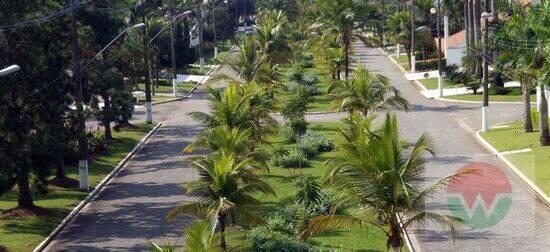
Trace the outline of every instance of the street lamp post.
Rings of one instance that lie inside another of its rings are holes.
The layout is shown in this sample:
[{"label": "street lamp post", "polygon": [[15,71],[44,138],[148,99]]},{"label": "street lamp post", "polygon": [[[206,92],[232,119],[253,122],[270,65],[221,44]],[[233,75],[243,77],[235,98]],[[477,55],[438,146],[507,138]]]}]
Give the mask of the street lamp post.
[{"label": "street lamp post", "polygon": [[217,6],[213,4],[212,7],[212,24],[213,28],[214,46],[214,59],[217,59],[218,55],[217,39],[216,24],[216,18],[215,10],[222,4],[227,4],[228,2],[228,0],[224,0],[223,3],[222,3],[218,5]]},{"label": "street lamp post", "polygon": [[205,66],[205,62],[203,48],[203,25],[202,23],[205,16],[203,1],[199,0],[199,4],[198,9],[199,7],[198,14],[199,15],[198,22],[199,42],[199,54],[200,72],[204,74]]},{"label": "street lamp post", "polygon": [[184,17],[189,15],[193,12],[189,10],[183,13],[173,17],[170,11],[167,16],[168,22],[168,24],[164,26],[161,30],[148,41],[148,43],[152,43],[157,37],[165,31],[165,29],[169,27],[171,39],[171,49],[172,71],[172,78],[173,96],[176,97],[178,96],[177,81],[176,61],[175,42],[173,24],[177,22],[179,17]]},{"label": "street lamp post", "polygon": [[0,69],[0,76],[6,76],[10,74],[14,73],[20,70],[20,67],[17,65],[12,65],[3,69]]},{"label": "street lamp post", "polygon": [[481,18],[484,22],[483,47],[482,53],[483,63],[483,95],[482,118],[482,131],[485,132],[489,131],[488,125],[489,101],[488,78],[488,60],[487,56],[488,50],[488,36],[489,28],[488,30],[489,22],[488,22],[490,14],[486,12],[481,13]]},{"label": "street lamp post", "polygon": [[415,10],[414,1],[412,0],[410,1],[411,11],[411,50],[410,48],[411,54],[411,60],[410,58],[411,64],[411,73],[413,73],[416,71],[415,66],[416,66],[415,51],[415,21],[414,23],[415,17]]},{"label": "street lamp post", "polygon": [[438,93],[439,97],[443,97],[444,86],[442,72],[442,60],[441,49],[442,51],[440,26],[441,24],[440,11],[441,5],[440,0],[437,0],[437,7],[430,10],[432,14],[436,13],[436,28],[438,44],[437,57],[438,55]]}]

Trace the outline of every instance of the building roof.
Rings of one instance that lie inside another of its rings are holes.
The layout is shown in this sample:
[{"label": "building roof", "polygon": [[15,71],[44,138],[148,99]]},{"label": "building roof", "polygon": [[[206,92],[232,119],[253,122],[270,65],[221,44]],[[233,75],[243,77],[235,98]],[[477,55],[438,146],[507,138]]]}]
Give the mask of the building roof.
[{"label": "building roof", "polygon": [[447,48],[463,48],[466,46],[465,39],[466,35],[466,31],[464,30],[461,31],[456,33],[450,36],[449,35],[448,42],[449,44]]}]

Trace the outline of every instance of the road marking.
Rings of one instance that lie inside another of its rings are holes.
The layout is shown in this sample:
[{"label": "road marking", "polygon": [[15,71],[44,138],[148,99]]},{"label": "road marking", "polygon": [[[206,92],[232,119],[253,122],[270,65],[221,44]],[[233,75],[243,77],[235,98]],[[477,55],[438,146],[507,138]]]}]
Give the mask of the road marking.
[{"label": "road marking", "polygon": [[524,148],[526,149],[514,150],[510,151],[500,152],[501,155],[509,155],[513,154],[522,153],[530,152],[533,150],[530,148]]}]

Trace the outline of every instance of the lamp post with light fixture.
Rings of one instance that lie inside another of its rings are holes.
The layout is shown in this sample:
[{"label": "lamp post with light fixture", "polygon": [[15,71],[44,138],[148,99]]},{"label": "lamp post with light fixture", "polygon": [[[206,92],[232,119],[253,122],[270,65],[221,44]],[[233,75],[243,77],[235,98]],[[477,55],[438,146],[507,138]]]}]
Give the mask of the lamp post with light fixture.
[{"label": "lamp post with light fixture", "polygon": [[483,12],[481,15],[481,19],[484,20],[483,48],[482,52],[483,66],[483,94],[482,117],[482,131],[486,133],[489,129],[488,127],[489,101],[488,78],[489,71],[488,73],[488,60],[487,56],[488,50],[488,34],[489,30],[488,28],[489,24],[489,20],[490,14],[487,12]]}]

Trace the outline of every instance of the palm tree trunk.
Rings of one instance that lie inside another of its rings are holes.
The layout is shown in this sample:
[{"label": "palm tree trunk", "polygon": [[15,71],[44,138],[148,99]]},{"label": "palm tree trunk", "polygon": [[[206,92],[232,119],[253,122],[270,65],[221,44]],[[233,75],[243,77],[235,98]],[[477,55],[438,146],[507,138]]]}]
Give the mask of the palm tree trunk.
[{"label": "palm tree trunk", "polygon": [[524,102],[524,131],[527,132],[533,132],[533,127],[531,115],[531,108],[530,91],[530,87],[528,84],[524,84],[523,87],[523,92],[524,98],[523,96]]},{"label": "palm tree trunk", "polygon": [[468,0],[468,14],[469,32],[469,37],[470,41],[469,42],[469,46],[471,47],[473,46],[475,42],[474,39],[475,35],[474,34],[474,29],[473,10],[473,0]]},{"label": "palm tree trunk", "polygon": [[219,214],[218,216],[218,220],[220,224],[220,245],[223,251],[227,251],[227,248],[225,236],[225,214]]},{"label": "palm tree trunk", "polygon": [[469,48],[470,46],[470,14],[468,6],[468,1],[466,0],[464,2],[464,28],[466,35],[466,41],[465,39],[466,44],[466,48]]},{"label": "palm tree trunk", "polygon": [[349,75],[349,56],[350,42],[348,37],[345,33],[342,39],[343,39],[344,48],[345,52],[345,60],[344,58],[345,64],[345,80],[347,80]]},{"label": "palm tree trunk", "polygon": [[539,117],[540,135],[541,133],[540,140],[541,146],[546,146],[550,145],[550,133],[548,121],[548,103],[545,92],[545,86],[543,85],[542,84],[540,94],[541,92],[540,113]]},{"label": "palm tree trunk", "polygon": [[387,244],[388,248],[391,247],[392,251],[399,251],[400,249],[403,245],[403,239],[401,235],[401,229],[396,219],[394,224],[392,224],[390,235],[388,238]]},{"label": "palm tree trunk", "polygon": [[473,13],[472,11],[473,16],[472,16],[474,31],[474,45],[479,46],[481,42],[481,33],[480,24],[481,26],[480,20],[481,16],[480,9],[480,0],[473,0]]}]

